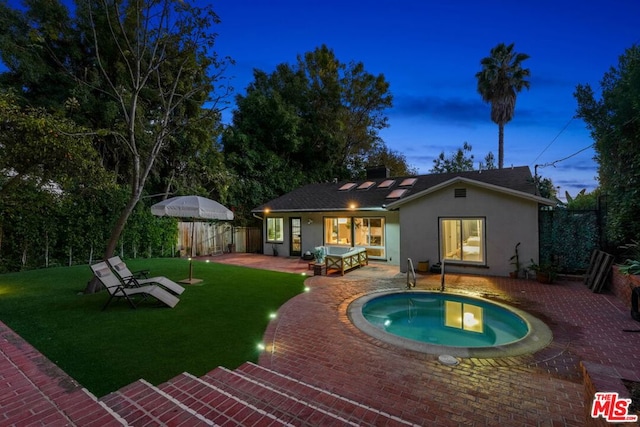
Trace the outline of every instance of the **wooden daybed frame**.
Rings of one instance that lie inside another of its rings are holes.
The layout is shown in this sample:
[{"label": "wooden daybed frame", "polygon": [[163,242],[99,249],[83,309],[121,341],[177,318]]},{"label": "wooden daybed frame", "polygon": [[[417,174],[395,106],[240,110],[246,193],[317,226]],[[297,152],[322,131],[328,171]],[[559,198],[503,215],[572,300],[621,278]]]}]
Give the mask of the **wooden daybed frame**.
[{"label": "wooden daybed frame", "polygon": [[362,266],[368,265],[368,257],[366,249],[358,247],[348,248],[348,251],[341,254],[335,253],[336,249],[334,249],[334,253],[332,255],[332,247],[327,247],[327,251],[325,258],[326,274],[329,274],[329,270],[339,270],[343,276],[346,271]]}]

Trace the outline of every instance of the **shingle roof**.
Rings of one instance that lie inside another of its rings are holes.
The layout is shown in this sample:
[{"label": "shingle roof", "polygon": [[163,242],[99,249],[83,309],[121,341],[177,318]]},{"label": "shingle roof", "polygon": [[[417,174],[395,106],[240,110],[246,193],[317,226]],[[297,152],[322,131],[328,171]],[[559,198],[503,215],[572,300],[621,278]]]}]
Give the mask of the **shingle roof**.
[{"label": "shingle roof", "polygon": [[[534,182],[530,169],[526,166],[503,169],[422,175],[410,177],[400,177],[369,179],[361,181],[350,181],[357,185],[345,190],[340,190],[348,181],[308,184],[270,201],[254,209],[253,212],[276,211],[284,212],[297,211],[325,211],[348,210],[353,206],[358,210],[380,210],[385,205],[405,199],[457,178],[461,178],[503,188],[512,192],[535,196],[535,190]],[[390,193],[400,189],[407,189],[399,198],[389,198]],[[378,187],[381,183],[388,180],[394,180],[393,184],[384,188]],[[416,178],[412,184],[402,187],[403,181],[410,178]],[[360,185],[370,180],[373,185],[358,189]]]}]

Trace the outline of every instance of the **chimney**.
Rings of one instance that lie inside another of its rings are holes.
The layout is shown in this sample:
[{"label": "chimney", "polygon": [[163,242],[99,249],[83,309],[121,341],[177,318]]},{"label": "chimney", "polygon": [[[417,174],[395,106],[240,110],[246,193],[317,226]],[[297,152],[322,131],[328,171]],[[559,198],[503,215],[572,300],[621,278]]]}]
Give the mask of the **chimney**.
[{"label": "chimney", "polygon": [[390,170],[385,166],[383,165],[379,165],[381,166],[370,167],[366,168],[366,179],[370,179],[389,178],[390,174]]}]

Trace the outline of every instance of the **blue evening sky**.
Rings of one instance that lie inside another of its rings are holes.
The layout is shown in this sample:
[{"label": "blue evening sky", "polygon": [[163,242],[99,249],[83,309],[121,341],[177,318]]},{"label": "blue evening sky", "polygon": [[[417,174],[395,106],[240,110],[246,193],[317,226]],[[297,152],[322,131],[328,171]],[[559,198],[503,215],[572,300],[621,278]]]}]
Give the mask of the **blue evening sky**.
[{"label": "blue evening sky", "polygon": [[[497,43],[515,43],[515,50],[532,56],[523,64],[531,70],[531,89],[518,95],[514,119],[505,127],[505,167],[528,165],[534,173],[534,165],[545,165],[572,156],[551,166],[538,167],[540,175],[551,178],[563,197],[566,189],[572,196],[584,187],[589,191],[597,186],[597,168],[592,147],[576,154],[594,143],[582,120],[573,118],[577,105],[573,95],[577,84],[590,84],[596,91],[604,74],[625,50],[640,41],[640,0],[537,1],[533,2],[458,0],[447,1],[413,0],[271,0],[224,0],[212,2],[222,22],[218,27],[217,52],[237,60],[229,72],[236,92],[243,95],[255,68],[271,73],[279,63],[295,63],[297,56],[324,44],[333,49],[340,62],[361,61],[369,73],[385,75],[394,98],[393,108],[387,110],[390,127],[380,132],[387,145],[405,155],[409,164],[426,174],[433,165],[433,159],[443,151],[448,155],[466,142],[472,145],[476,164],[491,150],[497,158],[498,128],[490,119],[490,108],[476,92],[475,73],[481,69],[479,63]],[[224,120],[229,123],[232,115],[227,111]]]},{"label": "blue evening sky", "polygon": [[[585,187],[589,192],[597,186],[597,165],[594,159],[593,141],[582,120],[573,118],[578,107],[573,94],[577,84],[589,84],[597,91],[604,73],[617,64],[619,56],[628,48],[640,42],[640,0],[540,0],[532,2],[492,0],[268,0],[215,0],[211,2],[223,22],[215,28],[219,34],[215,48],[220,55],[232,57],[237,63],[228,70],[236,94],[244,94],[256,68],[271,73],[279,63],[295,63],[297,56],[325,44],[332,49],[341,62],[362,61],[367,72],[385,75],[394,98],[393,107],[386,111],[391,126],[380,133],[388,147],[405,155],[409,164],[426,174],[441,151],[449,155],[467,142],[472,145],[477,166],[489,151],[494,152],[497,164],[498,128],[490,119],[490,106],[482,101],[476,90],[475,73],[481,69],[479,63],[497,43],[515,43],[515,50],[532,56],[524,64],[531,72],[531,89],[518,95],[514,119],[505,126],[505,167],[527,165],[534,172],[537,164],[539,175],[553,179],[562,199],[566,190],[573,195]],[[231,122],[232,104],[222,117],[226,124]],[[18,0],[8,0],[11,5],[21,4]]]}]

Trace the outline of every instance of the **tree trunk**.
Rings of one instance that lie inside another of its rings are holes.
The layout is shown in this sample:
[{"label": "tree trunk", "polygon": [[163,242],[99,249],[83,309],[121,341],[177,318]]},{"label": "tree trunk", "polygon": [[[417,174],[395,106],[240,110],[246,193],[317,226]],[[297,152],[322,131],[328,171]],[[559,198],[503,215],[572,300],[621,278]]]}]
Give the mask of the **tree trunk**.
[{"label": "tree trunk", "polygon": [[[115,251],[115,249],[128,219],[140,198],[140,191],[136,189],[137,190],[133,191],[127,204],[121,213],[113,229],[105,250],[103,258],[105,260],[111,257]],[[84,292],[86,294],[90,294],[98,292],[101,288],[101,283],[94,277],[88,282]]]},{"label": "tree trunk", "polygon": [[498,160],[498,169],[502,169],[504,165],[504,124],[500,123],[499,126],[499,139]]}]

